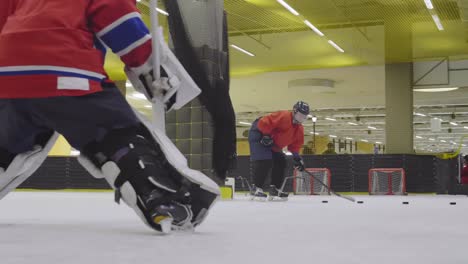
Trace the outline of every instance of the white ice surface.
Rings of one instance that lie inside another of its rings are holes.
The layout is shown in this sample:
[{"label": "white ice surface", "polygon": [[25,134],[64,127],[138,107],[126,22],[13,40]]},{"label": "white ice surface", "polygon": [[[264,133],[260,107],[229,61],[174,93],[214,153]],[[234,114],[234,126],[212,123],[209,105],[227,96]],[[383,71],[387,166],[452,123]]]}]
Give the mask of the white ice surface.
[{"label": "white ice surface", "polygon": [[[287,202],[252,202],[239,195],[237,200],[220,202],[215,206],[206,222],[193,233],[178,233],[166,236],[156,235],[142,223],[138,217],[124,205],[119,206],[113,203],[113,193],[14,192],[0,201],[0,264],[7,264],[108,264],[167,264],[204,263],[237,264],[241,263],[322,264],[380,263],[403,264],[468,264],[468,198],[464,196],[434,196],[382,197],[356,196],[364,204],[357,204],[335,197],[293,197]],[[409,205],[403,205],[401,201],[409,201]],[[453,201],[458,205],[449,205]],[[328,200],[327,205],[321,200]]]}]

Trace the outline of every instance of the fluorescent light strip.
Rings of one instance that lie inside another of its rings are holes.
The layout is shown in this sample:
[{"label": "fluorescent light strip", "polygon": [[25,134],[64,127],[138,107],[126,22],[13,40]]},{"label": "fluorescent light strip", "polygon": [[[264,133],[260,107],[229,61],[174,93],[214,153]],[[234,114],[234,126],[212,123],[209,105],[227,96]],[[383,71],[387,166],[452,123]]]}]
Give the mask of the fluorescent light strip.
[{"label": "fluorescent light strip", "polygon": [[417,88],[413,89],[413,91],[418,92],[447,92],[457,90],[460,88],[458,87],[447,87],[445,88],[423,88],[419,89]]},{"label": "fluorescent light strip", "polygon": [[251,124],[252,123],[244,122],[240,121],[239,124],[248,125],[250,126]]},{"label": "fluorescent light strip", "polygon": [[349,122],[348,123],[348,124],[356,126],[358,126],[358,124],[357,123]]},{"label": "fluorescent light strip", "polygon": [[445,143],[448,141],[442,140],[440,140],[440,142]]},{"label": "fluorescent light strip", "polygon": [[347,137],[346,138],[346,139],[351,140],[353,140],[353,138]]},{"label": "fluorescent light strip", "polygon": [[343,53],[344,53],[344,50],[334,42],[332,40],[328,40],[328,43],[334,47],[334,48]]},{"label": "fluorescent light strip", "polygon": [[255,55],[252,53],[248,51],[233,44],[230,45],[230,46],[250,56],[254,57]]},{"label": "fluorescent light strip", "polygon": [[377,130],[377,128],[372,126],[368,126],[369,129]]},{"label": "fluorescent light strip", "polygon": [[[315,132],[315,135],[319,135],[319,133]],[[310,132],[310,134],[314,134],[314,132]]]},{"label": "fluorescent light strip", "polygon": [[152,105],[144,105],[144,108],[152,108]]},{"label": "fluorescent light strip", "polygon": [[156,8],[156,11],[166,16],[169,16],[169,13],[159,8]]},{"label": "fluorescent light strip", "polygon": [[439,31],[445,30],[444,29],[444,28],[440,20],[440,19],[437,14],[433,14],[432,17]]},{"label": "fluorescent light strip", "polygon": [[424,0],[424,1],[428,10],[429,8],[430,10],[434,9],[434,7],[431,1],[432,0]]},{"label": "fluorescent light strip", "polygon": [[333,138],[337,138],[337,136],[335,135],[329,135],[329,137]]},{"label": "fluorescent light strip", "polygon": [[416,138],[421,139],[422,139],[424,138],[420,136],[416,136]]},{"label": "fluorescent light strip", "polygon": [[435,141],[435,139],[433,138],[429,138],[430,141]]},{"label": "fluorescent light strip", "polygon": [[328,117],[324,119],[331,121],[336,121],[336,119],[332,118],[328,118]]},{"label": "fluorescent light strip", "polygon": [[321,37],[325,36],[324,35],[320,30],[313,25],[310,21],[306,20],[303,22],[309,27],[317,34]]},{"label": "fluorescent light strip", "polygon": [[458,124],[454,122],[450,122],[451,125],[458,126]]},{"label": "fluorescent light strip", "polygon": [[368,142],[368,140],[363,140],[365,139],[361,140],[363,142]]},{"label": "fluorescent light strip", "polygon": [[465,129],[468,129],[468,126],[464,126]]},{"label": "fluorescent light strip", "polygon": [[294,15],[297,16],[300,14],[297,11],[284,1],[282,0],[277,0],[278,4],[279,3]]},{"label": "fluorescent light strip", "polygon": [[426,115],[421,113],[414,112],[414,115],[425,117],[426,117]]},{"label": "fluorescent light strip", "polygon": [[377,144],[382,144],[382,142],[378,141],[374,142]]}]

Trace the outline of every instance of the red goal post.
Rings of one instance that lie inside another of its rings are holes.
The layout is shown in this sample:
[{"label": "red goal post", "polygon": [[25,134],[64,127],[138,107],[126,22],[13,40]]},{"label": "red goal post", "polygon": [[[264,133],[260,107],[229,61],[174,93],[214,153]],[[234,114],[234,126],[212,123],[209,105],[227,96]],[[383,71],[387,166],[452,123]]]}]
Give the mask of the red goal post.
[{"label": "red goal post", "polygon": [[305,168],[311,175],[307,173],[298,171],[299,170],[294,170],[293,183],[293,193],[300,195],[330,195],[329,189],[328,189],[320,183],[317,179],[326,184],[328,188],[331,188],[331,171],[327,168]]},{"label": "red goal post", "polygon": [[405,172],[403,168],[374,168],[369,170],[368,177],[368,188],[369,194],[374,195],[406,195],[406,176]]}]

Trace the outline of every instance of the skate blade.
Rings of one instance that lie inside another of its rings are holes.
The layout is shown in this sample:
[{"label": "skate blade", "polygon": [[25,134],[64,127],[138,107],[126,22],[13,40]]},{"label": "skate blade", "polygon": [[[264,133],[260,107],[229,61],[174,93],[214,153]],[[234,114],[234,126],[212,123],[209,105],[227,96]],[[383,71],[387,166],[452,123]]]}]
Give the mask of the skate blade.
[{"label": "skate blade", "polygon": [[267,201],[267,197],[259,197],[253,196],[249,199],[252,201],[266,202]]},{"label": "skate blade", "polygon": [[153,218],[154,223],[158,224],[161,228],[161,232],[165,234],[169,234],[170,233],[172,228],[172,224],[173,218],[168,216],[157,216]]},{"label": "skate blade", "polygon": [[288,201],[288,199],[286,196],[285,198],[279,197],[273,197],[269,196],[268,199],[268,201],[273,202],[283,202]]}]

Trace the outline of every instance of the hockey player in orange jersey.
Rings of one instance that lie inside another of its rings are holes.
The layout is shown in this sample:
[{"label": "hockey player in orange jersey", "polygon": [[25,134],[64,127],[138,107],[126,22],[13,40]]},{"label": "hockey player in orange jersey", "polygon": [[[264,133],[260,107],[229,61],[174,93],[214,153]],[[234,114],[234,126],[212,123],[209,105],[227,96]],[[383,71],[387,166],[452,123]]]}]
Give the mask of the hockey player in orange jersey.
[{"label": "hockey player in orange jersey", "polygon": [[282,150],[285,146],[293,154],[294,166],[300,170],[304,170],[304,165],[301,157],[299,154],[300,149],[304,141],[304,130],[302,123],[306,120],[310,111],[308,103],[300,101],[294,105],[293,111],[280,111],[261,117],[254,121],[249,132],[249,137],[251,168],[252,177],[254,181],[254,186],[251,194],[253,197],[264,198],[268,197],[262,190],[266,178],[271,170],[270,200],[277,198],[287,200],[288,194],[280,190],[282,184],[285,176],[286,162],[286,158]]}]

